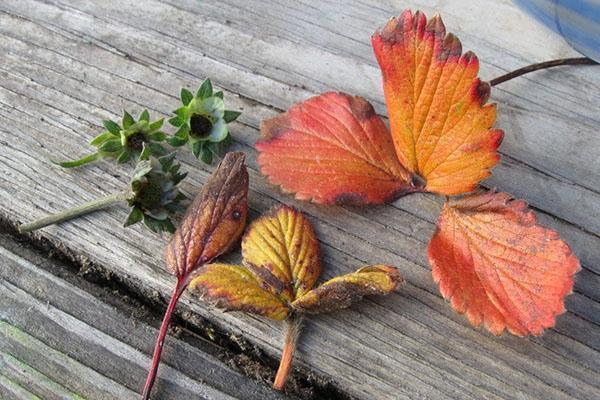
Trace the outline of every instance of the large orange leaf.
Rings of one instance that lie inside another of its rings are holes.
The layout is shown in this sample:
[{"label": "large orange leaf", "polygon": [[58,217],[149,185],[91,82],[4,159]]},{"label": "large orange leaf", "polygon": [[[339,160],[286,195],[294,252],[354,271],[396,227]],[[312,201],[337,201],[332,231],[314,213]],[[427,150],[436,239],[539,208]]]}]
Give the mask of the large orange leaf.
[{"label": "large orange leaf", "polygon": [[564,297],[572,291],[573,275],[579,268],[579,263],[569,247],[555,231],[542,227],[537,223],[535,215],[522,200],[514,200],[506,193],[485,192],[446,203],[438,222],[438,226],[429,246],[429,257],[434,279],[438,282],[442,295],[451,302],[454,309],[465,314],[473,325],[478,326],[483,323],[493,334],[501,334],[505,328],[516,335],[539,334],[546,328],[554,326],[556,316],[564,311]]},{"label": "large orange leaf", "polygon": [[384,89],[393,140],[399,160],[406,168],[422,177],[426,182],[426,190],[447,195],[454,195],[473,191],[481,180],[490,175],[490,170],[497,162],[499,158],[496,151],[503,137],[502,130],[490,129],[495,122],[496,112],[495,104],[485,105],[490,93],[490,86],[477,78],[479,67],[478,58],[471,52],[462,53],[462,47],[458,38],[451,33],[447,34],[441,18],[436,16],[427,21],[423,13],[406,10],[397,18],[392,18],[385,27],[372,36],[372,43],[376,57],[382,70]]},{"label": "large orange leaf", "polygon": [[398,162],[388,130],[381,118],[375,113],[373,108],[365,99],[341,93],[328,92],[295,105],[285,113],[261,123],[262,140],[255,145],[260,152],[258,160],[262,173],[267,176],[270,182],[281,186],[285,191],[295,193],[297,198],[323,203],[377,204],[387,202],[415,189],[412,184],[411,175]]},{"label": "large orange leaf", "polygon": [[318,278],[321,271],[318,242],[309,220],[301,212],[286,206],[281,206],[270,211],[252,223],[242,240],[242,252],[244,263],[254,274],[266,289],[267,288],[287,302],[291,302],[311,289]]}]

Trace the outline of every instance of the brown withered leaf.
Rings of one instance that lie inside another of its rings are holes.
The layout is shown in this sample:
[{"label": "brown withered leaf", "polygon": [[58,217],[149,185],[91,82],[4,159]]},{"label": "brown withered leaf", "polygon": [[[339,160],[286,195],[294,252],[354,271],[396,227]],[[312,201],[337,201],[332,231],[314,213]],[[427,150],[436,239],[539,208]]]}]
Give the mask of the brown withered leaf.
[{"label": "brown withered leaf", "polygon": [[252,272],[266,289],[270,290],[287,302],[291,302],[311,289],[318,278],[321,270],[318,244],[316,236],[309,220],[301,212],[286,206],[282,206],[270,211],[252,223],[242,241],[242,252],[244,263]]},{"label": "brown withered leaf", "polygon": [[243,231],[247,217],[248,174],[244,163],[245,155],[240,152],[227,153],[208,181],[189,207],[181,223],[166,248],[165,256],[167,265],[176,276],[181,277],[186,276],[197,268],[209,262],[229,249],[237,240]]},{"label": "brown withered leaf", "polygon": [[241,266],[222,264],[209,264],[201,268],[200,273],[189,283],[189,289],[198,294],[203,298],[213,302],[218,307],[230,311],[244,311],[283,321],[288,315],[288,309],[285,303],[275,295],[261,287],[258,281],[249,270]]},{"label": "brown withered leaf", "polygon": [[374,265],[361,268],[352,273],[336,277],[324,283],[315,289],[310,291],[295,301],[291,305],[294,310],[309,313],[320,313],[329,312],[348,307],[352,304],[360,300],[366,295],[382,295],[394,291],[402,280],[396,268],[384,265]]}]

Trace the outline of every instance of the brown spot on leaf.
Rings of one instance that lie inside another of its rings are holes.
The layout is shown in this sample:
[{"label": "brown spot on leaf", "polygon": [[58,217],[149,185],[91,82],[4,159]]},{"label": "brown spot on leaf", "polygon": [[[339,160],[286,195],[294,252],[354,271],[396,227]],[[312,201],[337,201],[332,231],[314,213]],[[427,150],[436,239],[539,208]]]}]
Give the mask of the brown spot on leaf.
[{"label": "brown spot on leaf", "polygon": [[292,303],[292,307],[297,311],[309,313],[323,313],[345,308],[358,301],[367,295],[386,294],[396,289],[397,286],[402,280],[396,268],[384,265],[375,265],[362,268],[352,273],[340,276],[332,279],[307,293],[303,296]]},{"label": "brown spot on leaf", "polygon": [[489,84],[478,79],[474,86],[475,88],[475,94],[479,100],[479,104],[483,105],[487,102],[490,96],[491,88]]},{"label": "brown spot on leaf", "polygon": [[349,102],[349,106],[352,112],[359,121],[365,121],[370,119],[376,115],[373,107],[367,100],[360,96],[347,96]]},{"label": "brown spot on leaf", "polygon": [[260,125],[261,141],[267,141],[277,137],[289,130],[288,121],[288,114],[287,112],[272,118],[263,120]]},{"label": "brown spot on leaf", "polygon": [[345,205],[358,206],[366,204],[366,202],[364,198],[361,194],[357,193],[339,193],[335,198],[335,204],[341,205]]},{"label": "brown spot on leaf", "polygon": [[442,48],[437,58],[439,60],[443,60],[456,59],[460,57],[462,53],[462,46],[460,41],[453,33],[448,33],[445,37],[442,43]]},{"label": "brown spot on leaf", "polygon": [[[439,14],[435,14],[427,23],[425,30],[430,33],[437,37],[443,37],[446,35],[446,31],[445,26]],[[425,18],[424,14],[420,13],[424,16],[422,17]],[[416,12],[419,13],[421,12]]]}]

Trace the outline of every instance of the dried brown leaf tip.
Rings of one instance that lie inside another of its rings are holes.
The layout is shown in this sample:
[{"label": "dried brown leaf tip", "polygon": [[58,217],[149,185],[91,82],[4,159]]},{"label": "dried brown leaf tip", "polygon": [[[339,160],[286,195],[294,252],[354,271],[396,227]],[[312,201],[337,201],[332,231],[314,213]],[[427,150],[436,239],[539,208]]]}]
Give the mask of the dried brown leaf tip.
[{"label": "dried brown leaf tip", "polygon": [[297,334],[302,314],[329,312],[348,307],[366,295],[387,294],[395,290],[401,280],[396,268],[384,265],[367,266],[352,273],[334,278],[313,289],[321,271],[318,242],[310,221],[300,212],[290,207],[280,206],[270,211],[251,224],[242,240],[243,266],[220,264],[209,264],[200,269],[190,283],[190,289],[217,306],[229,311],[245,311],[278,320],[286,320],[289,326],[279,370],[275,379],[274,388],[282,390],[289,373]]},{"label": "dried brown leaf tip", "polygon": [[[165,255],[167,266],[177,277],[177,282],[163,320],[156,343],[151,368],[143,391],[143,399],[149,398],[156,375],[164,341],[171,316],[179,298],[188,285],[194,271],[228,250],[239,238],[245,226],[247,215],[248,174],[244,163],[245,157],[243,153],[235,152],[227,154],[189,207],[181,223],[167,246]],[[214,277],[213,281],[245,282],[249,274],[243,271],[232,270],[218,271],[224,275]],[[249,283],[236,292],[243,299],[253,298],[252,288]],[[273,296],[270,305],[275,308],[270,313],[264,314],[272,317],[277,315],[277,299]],[[266,309],[269,305],[268,299],[266,302],[255,301]],[[230,302],[235,305],[237,301],[231,297]]]}]

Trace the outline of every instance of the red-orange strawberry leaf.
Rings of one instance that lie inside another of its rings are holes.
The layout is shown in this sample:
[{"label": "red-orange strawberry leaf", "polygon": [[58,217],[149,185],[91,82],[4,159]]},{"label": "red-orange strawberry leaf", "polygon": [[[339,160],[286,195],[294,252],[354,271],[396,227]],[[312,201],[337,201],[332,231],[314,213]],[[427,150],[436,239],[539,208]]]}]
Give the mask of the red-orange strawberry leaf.
[{"label": "red-orange strawberry leaf", "polygon": [[440,16],[435,16],[428,21],[423,13],[406,10],[397,18],[392,18],[386,26],[372,36],[372,44],[383,75],[383,83],[392,136],[398,158],[404,167],[417,174],[426,181],[425,190],[446,195],[454,195],[473,191],[481,181],[490,175],[490,170],[499,160],[496,150],[502,139],[502,130],[491,129],[496,117],[495,104],[485,104],[490,94],[490,86],[477,78],[479,63],[477,57],[471,52],[462,53],[462,47],[458,38],[451,33],[447,34]]},{"label": "red-orange strawberry leaf", "polygon": [[327,204],[379,204],[389,201],[415,190],[411,175],[398,162],[389,132],[383,121],[365,99],[341,93],[327,92],[295,105],[286,112],[261,124],[262,139],[255,145],[260,153],[258,159],[261,171],[273,184],[280,185],[284,191],[294,193],[298,199]]},{"label": "red-orange strawberry leaf", "polygon": [[506,193],[485,192],[446,203],[439,218],[437,227],[429,246],[429,258],[434,279],[439,285],[442,295],[449,300],[456,311],[466,314],[469,321],[476,326],[483,325],[494,334],[499,335],[506,329],[516,335],[539,335],[543,329],[554,326],[556,316],[564,311],[564,297],[572,291],[574,273],[579,269],[579,262],[557,232],[539,225],[534,214],[522,200],[514,200]]}]

